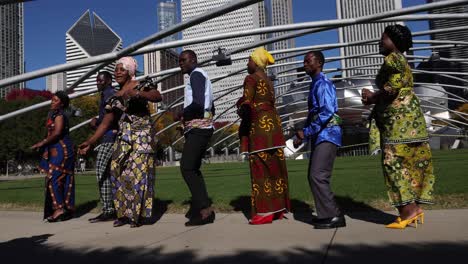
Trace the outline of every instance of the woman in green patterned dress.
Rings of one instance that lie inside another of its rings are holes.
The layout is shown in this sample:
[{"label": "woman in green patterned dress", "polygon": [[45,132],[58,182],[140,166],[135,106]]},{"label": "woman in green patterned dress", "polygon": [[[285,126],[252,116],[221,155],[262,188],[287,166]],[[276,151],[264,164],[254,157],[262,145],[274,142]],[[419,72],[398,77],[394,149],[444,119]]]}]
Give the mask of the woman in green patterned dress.
[{"label": "woman in green patterned dress", "polygon": [[140,89],[140,84],[135,78],[137,63],[132,57],[123,57],[116,62],[115,73],[115,79],[120,87],[114,98],[110,98],[106,109],[121,115],[119,122],[119,133],[113,148],[113,154],[111,164],[111,178],[113,190],[114,204],[118,218],[114,223],[114,228],[129,223],[131,227],[137,227],[141,225],[142,221],[150,219],[152,215],[155,169],[155,151],[153,147],[153,140],[151,130],[150,113],[148,107],[148,102],[158,102],[162,100],[160,93],[153,87],[147,87]]},{"label": "woman in green patterned dress", "polygon": [[385,227],[402,229],[413,222],[417,226],[418,221],[423,222],[424,213],[418,204],[424,203],[431,204],[433,200],[433,186],[435,179],[433,172],[431,150],[429,146],[425,120],[421,109],[419,100],[413,90],[413,77],[410,67],[402,53],[407,51],[412,45],[412,38],[410,30],[406,26],[398,25],[392,25],[386,27],[379,44],[381,54],[385,56],[384,61],[376,78],[376,84],[379,89],[376,93],[363,88],[362,95],[362,102],[367,105],[375,104],[371,116],[374,120],[379,133],[370,133],[378,138],[370,141],[380,140],[382,155],[383,171],[390,201],[399,210],[399,218]]}]

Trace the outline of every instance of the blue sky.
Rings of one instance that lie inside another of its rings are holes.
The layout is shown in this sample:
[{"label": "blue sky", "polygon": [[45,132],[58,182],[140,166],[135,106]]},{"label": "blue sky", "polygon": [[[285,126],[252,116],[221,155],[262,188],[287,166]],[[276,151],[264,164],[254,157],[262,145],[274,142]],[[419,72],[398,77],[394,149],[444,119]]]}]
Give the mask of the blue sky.
[{"label": "blue sky", "polygon": [[[158,0],[137,0],[133,1],[123,0],[79,0],[75,1],[63,0],[36,0],[24,4],[25,59],[27,72],[59,64],[65,63],[65,33],[88,8],[96,13],[122,38],[125,47],[150,35],[156,33],[157,27],[156,7]],[[293,0],[293,16],[294,22],[305,22],[332,19],[336,19],[336,11],[335,0],[320,1],[316,0]],[[296,40],[296,47],[328,43],[335,43],[338,39],[338,32],[334,30],[301,37]],[[35,89],[45,89],[45,78],[40,78],[27,82],[27,87]],[[414,31],[428,30],[427,22],[411,22],[407,25]],[[426,0],[403,0],[403,7],[424,4]],[[339,56],[339,49],[325,52],[325,56]],[[325,67],[339,67],[338,63],[331,63]]]}]

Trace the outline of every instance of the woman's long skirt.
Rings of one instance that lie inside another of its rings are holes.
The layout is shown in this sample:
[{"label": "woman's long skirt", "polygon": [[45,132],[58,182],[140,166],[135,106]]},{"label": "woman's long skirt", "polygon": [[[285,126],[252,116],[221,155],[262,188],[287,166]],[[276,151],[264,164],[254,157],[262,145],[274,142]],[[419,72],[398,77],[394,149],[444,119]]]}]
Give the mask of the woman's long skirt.
[{"label": "woman's long skirt", "polygon": [[44,147],[41,161],[39,167],[42,172],[46,173],[45,184],[45,194],[44,215],[44,219],[52,215],[55,210],[62,209],[73,212],[75,208],[75,193],[74,170],[75,164],[74,159],[73,144],[70,138],[68,136],[54,144]]},{"label": "woman's long skirt", "polygon": [[288,177],[285,158],[283,150],[284,149],[279,148],[253,153],[249,155],[250,170],[252,189],[251,195],[252,211],[252,215],[258,214],[265,215],[285,210],[290,210],[290,205],[288,183]]}]

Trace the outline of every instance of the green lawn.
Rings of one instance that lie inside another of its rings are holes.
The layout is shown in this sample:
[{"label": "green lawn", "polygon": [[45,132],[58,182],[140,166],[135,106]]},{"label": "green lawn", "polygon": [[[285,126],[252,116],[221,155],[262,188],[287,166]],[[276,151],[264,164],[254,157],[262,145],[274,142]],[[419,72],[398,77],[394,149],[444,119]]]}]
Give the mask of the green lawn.
[{"label": "green lawn", "polygon": [[[390,209],[387,202],[383,178],[378,157],[349,157],[337,158],[335,165],[332,184],[333,189],[341,206],[350,209],[365,209],[370,206],[381,209]],[[437,203],[433,208],[468,208],[468,150],[454,150],[452,151],[434,151],[433,155],[436,178],[435,188]],[[208,190],[216,208],[222,211],[229,211],[249,205],[250,180],[247,163],[226,163],[203,165],[203,171]],[[43,188],[44,180],[41,178],[16,181],[6,181],[0,182],[0,208],[4,209],[41,210],[43,202]],[[180,212],[185,208],[189,194],[188,190],[180,174],[178,167],[157,168],[156,190],[157,206],[168,205],[169,211]],[[313,203],[307,179],[307,161],[302,160],[298,161],[288,161],[290,193],[294,208],[307,207]],[[88,210],[96,206],[98,197],[96,180],[94,174],[76,174],[76,199],[78,207],[84,210]]]}]

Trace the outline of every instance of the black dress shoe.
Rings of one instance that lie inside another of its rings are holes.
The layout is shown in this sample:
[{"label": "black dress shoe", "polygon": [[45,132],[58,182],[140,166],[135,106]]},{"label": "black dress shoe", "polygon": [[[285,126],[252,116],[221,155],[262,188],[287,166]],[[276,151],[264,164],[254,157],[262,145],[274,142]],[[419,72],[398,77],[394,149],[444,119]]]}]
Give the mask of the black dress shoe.
[{"label": "black dress shoe", "polygon": [[189,221],[185,223],[185,226],[197,226],[213,223],[215,219],[215,214],[214,212],[210,212],[212,213],[207,217],[204,220],[200,215],[190,219]]},{"label": "black dress shoe", "polygon": [[102,213],[97,216],[93,218],[88,219],[89,222],[92,223],[108,221],[111,221],[115,219],[116,217],[115,213]]},{"label": "black dress shoe", "polygon": [[186,218],[190,219],[194,217],[194,211],[193,213],[194,209],[193,211],[192,207],[191,205],[189,209],[185,215]]},{"label": "black dress shoe", "polygon": [[330,229],[334,228],[345,227],[346,226],[346,222],[344,216],[340,215],[342,216],[338,216],[331,218],[321,219],[317,219],[313,224],[315,229]]}]

